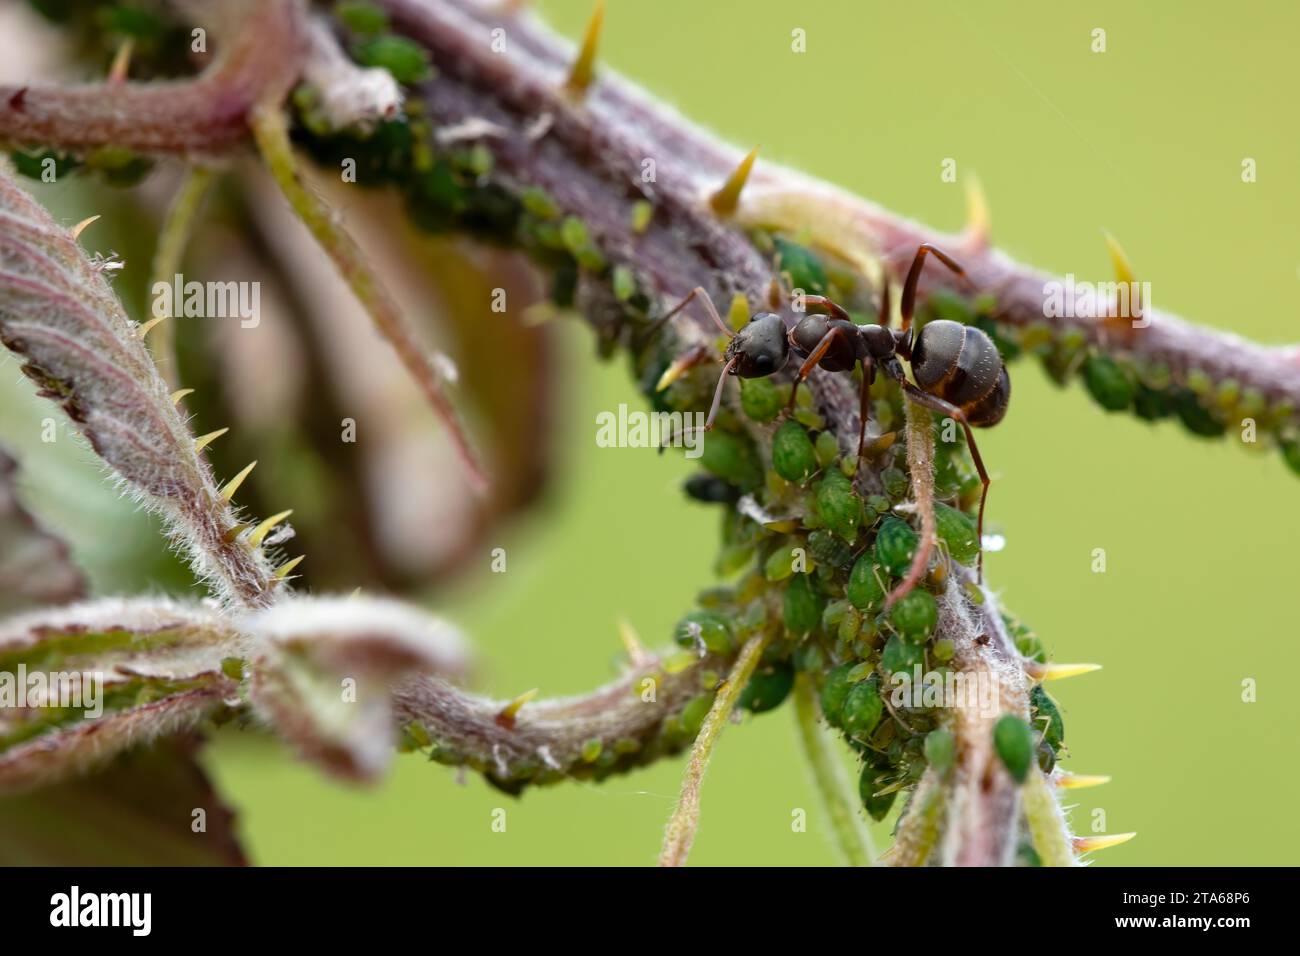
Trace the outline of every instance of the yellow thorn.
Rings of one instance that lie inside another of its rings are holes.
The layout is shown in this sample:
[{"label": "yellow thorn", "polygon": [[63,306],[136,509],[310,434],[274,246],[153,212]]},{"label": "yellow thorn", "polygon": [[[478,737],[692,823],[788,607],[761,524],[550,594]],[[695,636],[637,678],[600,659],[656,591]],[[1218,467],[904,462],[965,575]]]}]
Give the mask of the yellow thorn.
[{"label": "yellow thorn", "polygon": [[748,323],[751,315],[747,297],[743,293],[737,292],[733,296],[727,315],[727,323],[731,329],[738,331]]},{"label": "yellow thorn", "polygon": [[645,649],[632,625],[625,618],[620,618],[618,622],[620,637],[629,657],[631,663],[634,668],[639,669],[651,663],[652,659]]},{"label": "yellow thorn", "polygon": [[89,226],[102,217],[98,214],[84,219],[75,225],[71,230],[71,236],[74,241],[78,240],[82,232]]},{"label": "yellow thorn", "polygon": [[1103,230],[1103,234],[1109,251],[1115,273],[1119,282],[1128,284],[1134,282],[1134,274],[1129,259],[1116,239],[1109,231]]},{"label": "yellow thorn", "polygon": [[169,397],[173,405],[178,404],[182,399],[196,391],[191,388],[182,388],[171,393]]},{"label": "yellow thorn", "polygon": [[1032,678],[1041,682],[1064,679],[1096,671],[1102,669],[1102,664],[1034,664],[1027,665],[1026,669]]},{"label": "yellow thorn", "polygon": [[274,515],[266,519],[256,526],[249,536],[248,540],[251,547],[259,547],[268,534],[275,526],[283,521],[293,513],[291,509]]},{"label": "yellow thorn", "polygon": [[1092,775],[1076,774],[1060,771],[1052,777],[1054,785],[1061,789],[1081,789],[1100,786],[1111,782],[1111,775]]},{"label": "yellow thorn", "polygon": [[596,4],[586,29],[578,56],[573,65],[565,85],[568,91],[580,95],[586,91],[593,81],[598,42],[603,23],[605,11],[605,0],[596,0]]},{"label": "yellow thorn", "polygon": [[112,62],[107,79],[108,85],[119,85],[127,79],[134,43],[134,39],[128,37],[119,47]]},{"label": "yellow thorn", "polygon": [[514,727],[517,715],[524,705],[537,696],[540,688],[534,688],[519,695],[503,708],[495,717],[497,723],[506,727]]},{"label": "yellow thorn", "polygon": [[250,527],[247,523],[238,523],[226,531],[224,535],[225,542],[229,543],[234,541],[242,532]]},{"label": "yellow thorn", "polygon": [[200,451],[212,442],[225,434],[229,431],[228,426],[206,434],[195,439],[195,452]]},{"label": "yellow thorn", "polygon": [[273,575],[276,580],[283,580],[305,559],[306,555],[300,555],[295,558],[287,562],[278,568]]},{"label": "yellow thorn", "polygon": [[688,371],[699,363],[699,357],[688,351],[674,360],[657,381],[655,391],[660,392],[665,390],[684,375]]},{"label": "yellow thorn", "polygon": [[142,341],[149,332],[161,322],[166,320],[169,316],[161,316],[152,318],[140,326],[137,331],[137,337]]},{"label": "yellow thorn", "polygon": [[709,202],[714,211],[720,215],[728,215],[737,209],[740,196],[756,160],[759,149],[756,145],[733,171],[721,188],[711,196]]},{"label": "yellow thorn", "polygon": [[965,178],[965,186],[967,205],[967,223],[964,236],[967,245],[975,249],[987,247],[991,232],[991,218],[986,196],[979,178],[972,173]]},{"label": "yellow thorn", "polygon": [[1111,834],[1088,837],[1074,837],[1072,841],[1075,853],[1081,855],[1098,850],[1110,848],[1128,842],[1136,836],[1137,832],[1126,832],[1128,833]]},{"label": "yellow thorn", "polygon": [[247,477],[258,463],[255,459],[229,481],[220,491],[220,498],[224,501],[229,502]]}]

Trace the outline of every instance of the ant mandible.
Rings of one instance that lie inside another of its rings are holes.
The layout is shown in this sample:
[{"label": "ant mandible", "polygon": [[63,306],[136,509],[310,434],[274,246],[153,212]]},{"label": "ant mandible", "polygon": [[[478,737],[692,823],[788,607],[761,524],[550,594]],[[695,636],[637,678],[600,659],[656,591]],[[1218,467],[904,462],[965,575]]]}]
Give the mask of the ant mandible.
[{"label": "ant mandible", "polygon": [[[900,307],[901,328],[892,330],[888,280],[882,283],[879,324],[856,325],[844,308],[822,295],[805,295],[806,306],[824,309],[829,314],[807,313],[788,332],[784,318],[772,312],[757,312],[738,333],[726,327],[707,292],[699,286],[653,326],[656,330],[698,296],[712,320],[731,339],[724,356],[725,363],[703,431],[712,430],[727,377],[758,378],[770,376],[787,366],[792,353],[803,361],[795,377],[785,414],[792,412],[798,388],[817,366],[829,371],[850,371],[859,363],[863,365],[860,405],[859,462],[863,455],[870,405],[870,389],[877,367],[897,382],[908,400],[948,416],[962,425],[982,486],[977,528],[979,545],[978,571],[982,583],[983,519],[990,480],[975,442],[971,427],[992,427],[1003,419],[1010,400],[1010,379],[996,345],[981,329],[949,320],[932,320],[915,332],[911,327],[919,279],[929,253],[960,277],[966,273],[954,259],[929,242],[918,246],[905,280]],[[899,358],[909,361],[916,384],[907,379]]]}]

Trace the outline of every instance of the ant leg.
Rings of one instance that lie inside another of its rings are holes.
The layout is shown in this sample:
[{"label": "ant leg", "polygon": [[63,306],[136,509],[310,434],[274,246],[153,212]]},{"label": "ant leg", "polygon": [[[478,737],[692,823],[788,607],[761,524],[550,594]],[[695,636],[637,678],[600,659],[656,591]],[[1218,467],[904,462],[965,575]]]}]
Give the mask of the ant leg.
[{"label": "ant leg", "polygon": [[921,243],[909,269],[905,282],[901,305],[902,331],[909,330],[914,310],[918,283],[925,261],[927,253],[931,253],[958,276],[965,276],[964,269],[946,253],[930,243]]},{"label": "ant leg", "polygon": [[869,356],[862,359],[862,372],[863,376],[860,397],[860,425],[858,459],[860,467],[865,449],[865,436],[869,419],[870,407],[870,390],[874,373],[874,366],[872,360]]},{"label": "ant leg", "polygon": [[818,306],[824,309],[835,318],[847,321],[852,321],[851,317],[848,312],[839,305],[825,296],[808,294],[804,296],[804,302],[806,306]]},{"label": "ant leg", "polygon": [[637,349],[644,347],[664,326],[672,318],[698,296],[701,297],[706,312],[721,331],[730,338],[736,334],[724,324],[708,292],[702,287],[697,286],[686,297],[667,313],[652,324],[641,336],[636,345]]},{"label": "ant leg", "polygon": [[836,327],[830,329],[822,338],[801,366],[792,384],[791,394],[786,406],[785,413],[787,417],[793,410],[799,385],[806,379],[821,360],[834,342],[836,336],[843,335],[843,329]]},{"label": "ant leg", "polygon": [[945,400],[927,393],[908,382],[900,382],[901,386],[906,397],[920,405],[945,414],[961,424],[965,432],[968,448],[982,484],[982,489],[978,517],[977,532],[979,549],[978,558],[979,583],[982,583],[983,539],[983,524],[985,507],[990,481],[965,413],[957,406]]},{"label": "ant leg", "polygon": [[724,366],[718,382],[712,404],[705,423],[701,428],[686,427],[680,430],[670,437],[668,442],[659,446],[661,455],[667,446],[676,445],[678,440],[696,431],[704,433],[712,430],[716,416],[719,410],[724,387],[728,376],[738,361],[740,357],[732,357]]}]

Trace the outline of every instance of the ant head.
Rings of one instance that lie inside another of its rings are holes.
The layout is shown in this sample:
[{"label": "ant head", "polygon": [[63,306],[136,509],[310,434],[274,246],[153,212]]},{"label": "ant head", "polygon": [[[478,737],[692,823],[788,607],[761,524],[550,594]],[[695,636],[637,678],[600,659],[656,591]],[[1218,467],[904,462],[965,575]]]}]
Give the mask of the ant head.
[{"label": "ant head", "polygon": [[880,360],[886,359],[897,353],[897,341],[894,331],[884,325],[869,324],[859,327],[869,353],[873,359]]},{"label": "ant head", "polygon": [[788,356],[788,344],[785,325],[781,317],[773,313],[760,312],[754,315],[749,322],[735,335],[728,347],[726,355],[728,359],[737,359],[734,374],[746,378],[761,378],[772,374],[784,367]]}]

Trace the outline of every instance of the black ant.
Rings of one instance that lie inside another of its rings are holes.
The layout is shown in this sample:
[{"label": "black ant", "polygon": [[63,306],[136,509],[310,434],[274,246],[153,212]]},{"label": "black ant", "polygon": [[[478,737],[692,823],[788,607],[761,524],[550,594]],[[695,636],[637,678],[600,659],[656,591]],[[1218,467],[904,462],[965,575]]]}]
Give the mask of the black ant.
[{"label": "black ant", "polygon": [[[829,371],[850,371],[860,362],[863,367],[860,406],[859,461],[864,453],[872,384],[877,367],[897,382],[908,400],[948,416],[962,425],[982,486],[977,529],[980,544],[979,573],[982,582],[983,517],[990,480],[972,434],[972,427],[993,427],[1003,419],[1010,399],[1010,379],[995,343],[981,329],[949,320],[933,320],[914,332],[911,327],[919,279],[929,253],[959,276],[966,276],[962,266],[931,243],[921,243],[905,279],[900,309],[901,329],[891,329],[889,281],[882,284],[879,324],[856,325],[844,308],[822,295],[805,295],[806,306],[823,309],[827,314],[807,313],[788,331],[783,317],[771,312],[758,312],[736,333],[725,326],[707,292],[699,286],[653,326],[655,331],[698,296],[712,320],[731,339],[724,356],[725,363],[703,431],[712,430],[727,377],[760,378],[775,374],[788,364],[791,353],[803,360],[794,381],[785,414],[792,412],[798,387],[817,366]],[[899,357],[909,361],[916,384],[908,381]]]}]

